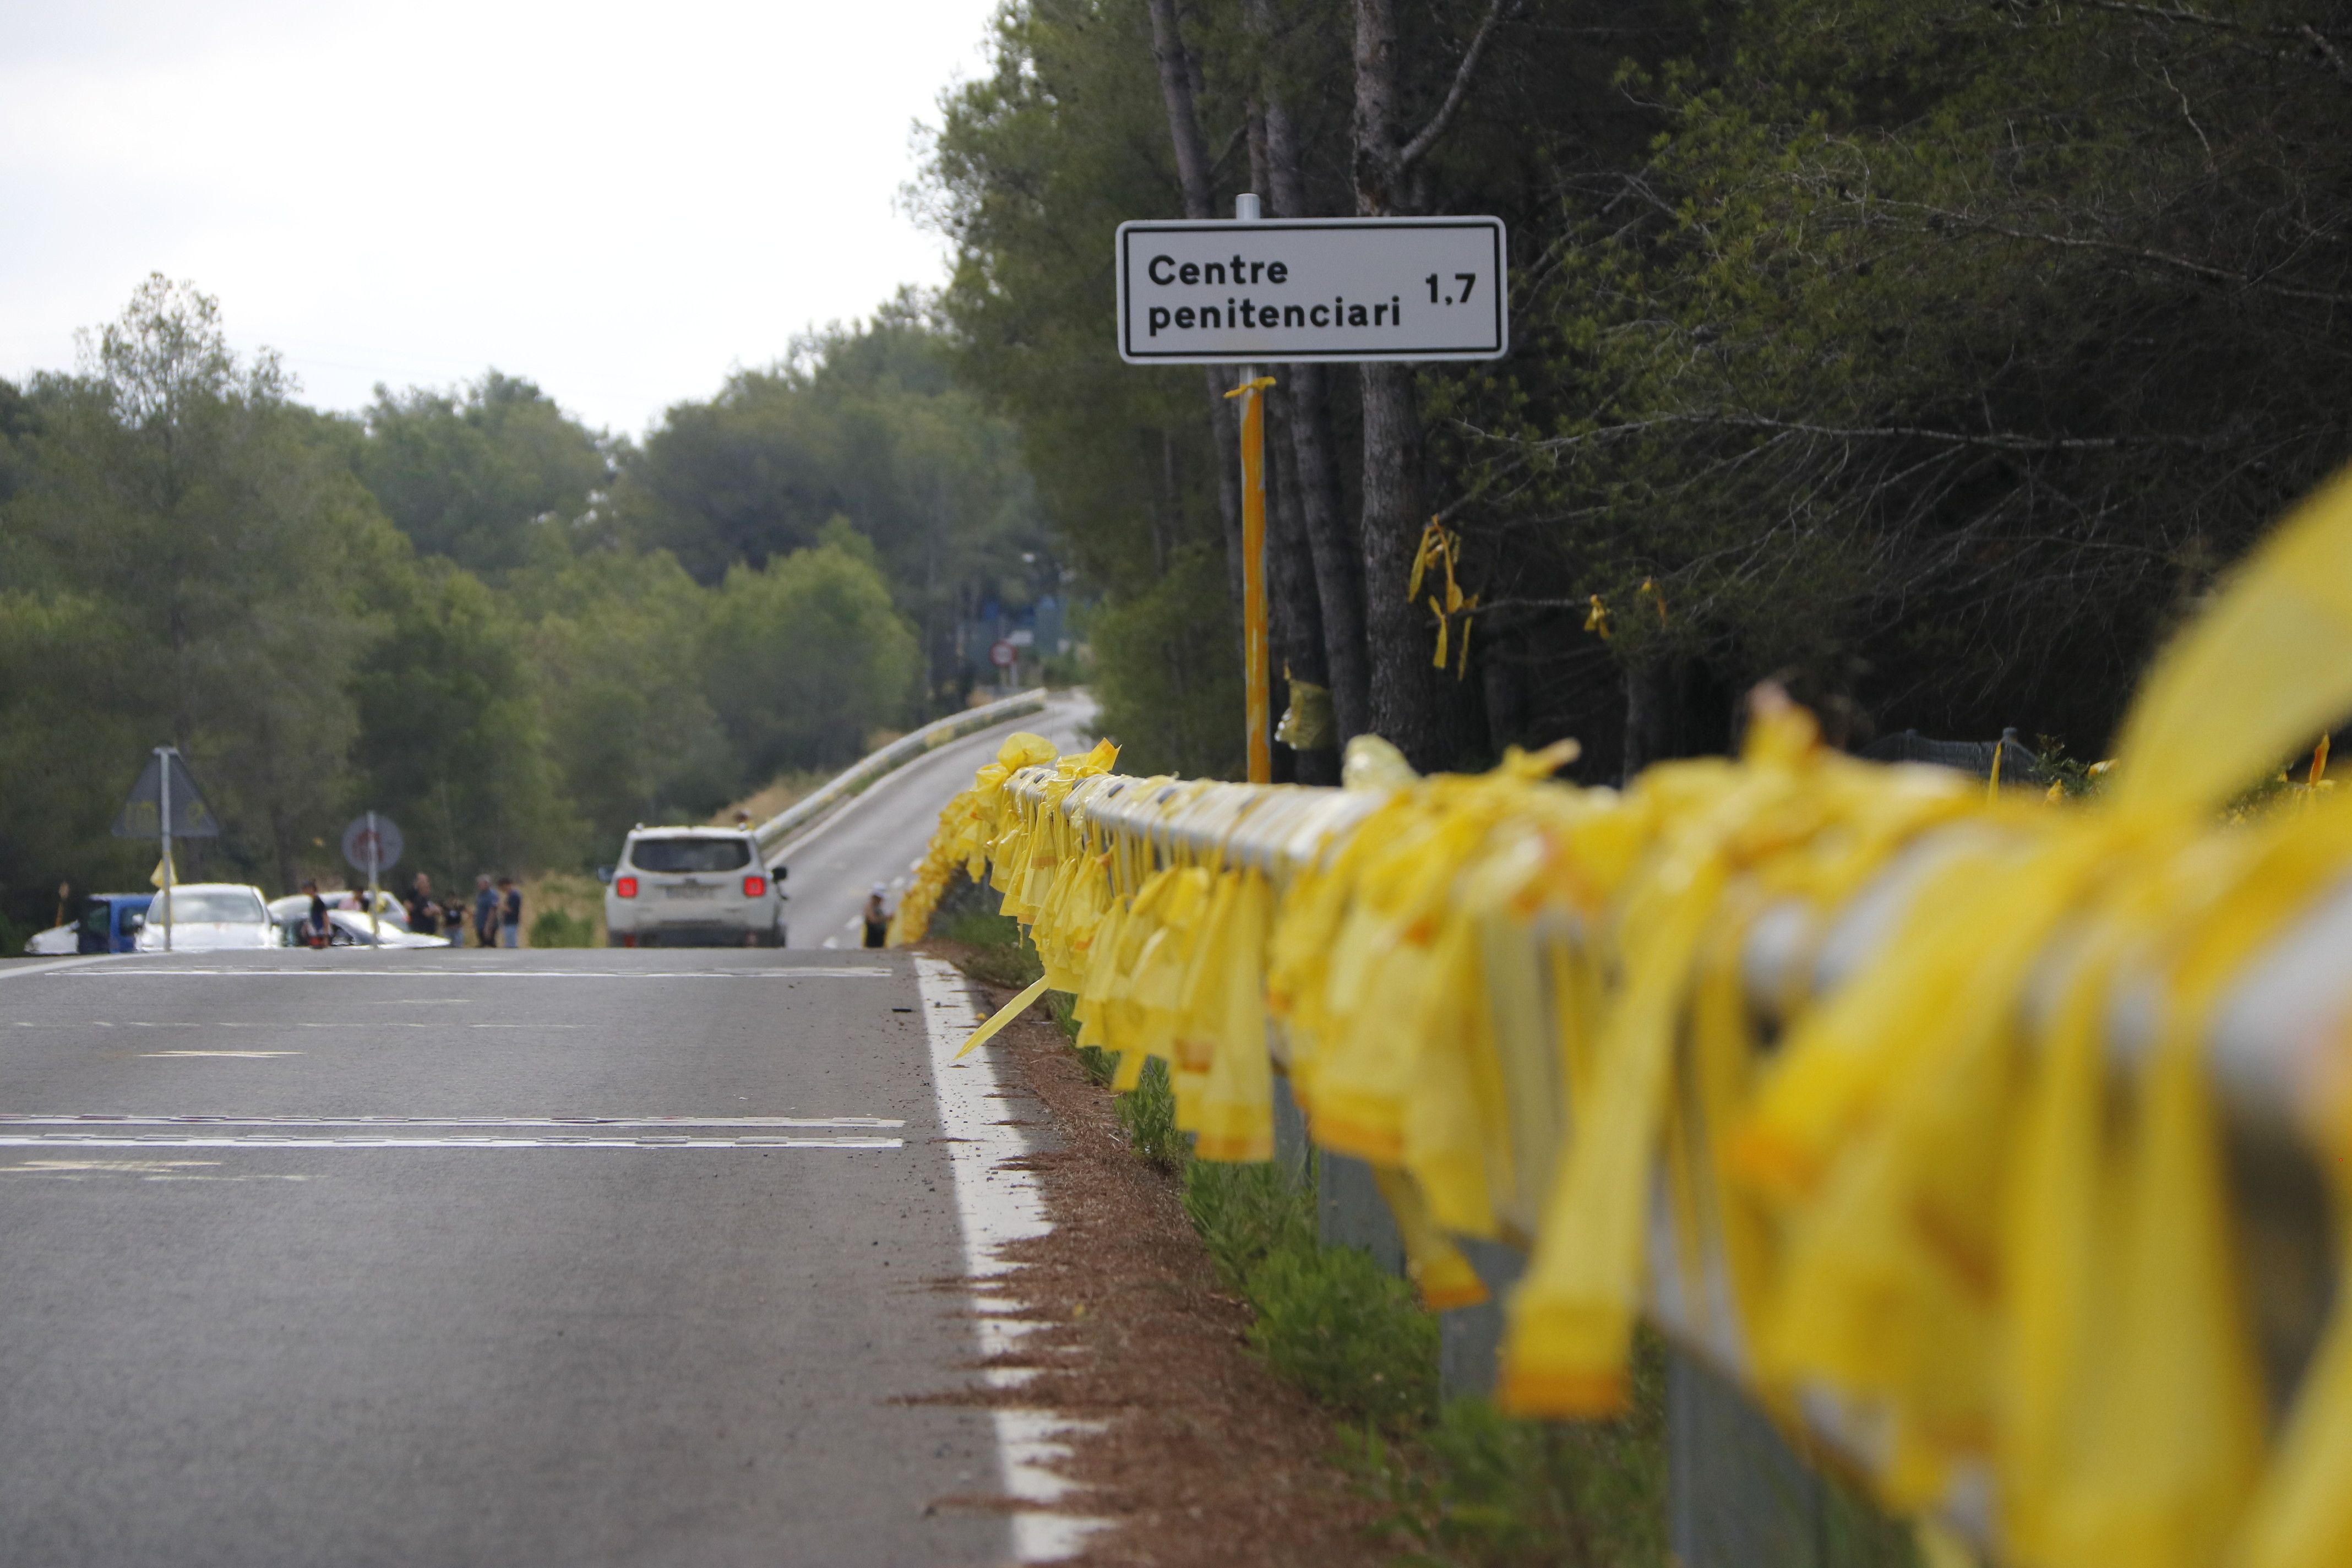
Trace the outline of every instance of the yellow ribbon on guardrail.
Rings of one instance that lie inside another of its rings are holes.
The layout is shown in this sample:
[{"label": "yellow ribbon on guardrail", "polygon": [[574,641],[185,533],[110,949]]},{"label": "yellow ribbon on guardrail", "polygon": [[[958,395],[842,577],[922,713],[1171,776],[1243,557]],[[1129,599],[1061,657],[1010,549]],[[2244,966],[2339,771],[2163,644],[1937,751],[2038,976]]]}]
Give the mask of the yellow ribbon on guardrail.
[{"label": "yellow ribbon on guardrail", "polygon": [[[1645,1311],[1839,1453],[1901,1510],[1948,1510],[2025,1568],[2320,1568],[2352,1557],[2352,1278],[2280,1306],[2260,1300],[2298,1278],[2249,1273],[2278,1239],[2249,1219],[2208,1043],[2233,986],[2352,874],[2352,817],[2327,791],[2321,752],[2287,810],[2230,805],[2352,707],[2352,482],[2338,479],[2299,508],[2154,668],[2124,727],[2112,783],[2089,802],[2000,797],[1941,769],[1867,764],[1823,747],[1810,714],[1765,692],[1738,756],[1657,763],[1621,792],[1552,782],[1568,751],[1512,756],[1489,774],[1416,778],[1376,745],[1351,745],[1343,792],[1114,776],[1109,747],[1058,760],[1037,737],[1016,737],[948,808],[892,940],[917,940],[952,875],[989,876],[1075,1006],[1082,1041],[1118,1054],[1118,1088],[1161,1058],[1201,1158],[1261,1160],[1271,1152],[1273,1074],[1285,1073],[1318,1145],[1370,1162],[1398,1221],[1423,1300],[1439,1309],[1484,1297],[1454,1238],[1503,1240],[1530,1254],[1508,1309],[1499,1398],[1525,1415],[1591,1416],[1622,1404],[1633,1321]],[[2346,1176],[2352,1169],[2352,1047],[2344,1024],[2279,1047],[2268,1113],[2326,1190],[2327,1268],[2347,1268]]]}]

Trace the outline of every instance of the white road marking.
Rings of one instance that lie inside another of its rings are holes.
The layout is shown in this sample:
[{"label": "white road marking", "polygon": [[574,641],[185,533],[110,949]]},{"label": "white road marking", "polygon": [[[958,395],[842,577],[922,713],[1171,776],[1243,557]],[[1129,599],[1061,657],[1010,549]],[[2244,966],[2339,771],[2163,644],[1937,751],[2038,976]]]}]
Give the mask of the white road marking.
[{"label": "white road marking", "polygon": [[896,970],[880,966],[804,966],[751,970],[712,969],[676,971],[518,969],[514,970],[425,969],[373,970],[352,968],[190,968],[158,966],[143,968],[110,968],[104,976],[184,978],[188,977],[387,979],[405,981],[495,979],[583,979],[660,980],[715,978],[791,982],[804,979],[887,979],[895,977]]},{"label": "white road marking", "polygon": [[500,1029],[578,1030],[591,1027],[585,1024],[544,1022],[500,1023],[435,1022],[396,1019],[367,1024],[315,1021],[198,1020],[127,1021],[121,1023],[96,1020],[34,1022],[20,1020],[15,1024],[19,1027],[60,1030],[87,1027],[179,1028],[204,1028],[278,1030],[298,1029],[339,1031],[370,1035],[387,1030]]},{"label": "white road marking", "polygon": [[37,964],[8,963],[0,965],[0,979],[50,973],[87,966],[110,963],[117,958],[128,955],[99,954],[61,960],[54,963]]},{"label": "white road marking", "polygon": [[802,1138],[771,1137],[713,1138],[662,1137],[626,1138],[301,1137],[283,1134],[111,1136],[73,1133],[19,1135],[0,1133],[0,1148],[89,1147],[98,1148],[250,1148],[299,1152],[360,1150],[670,1150],[691,1149],[754,1150],[790,1149],[893,1150],[903,1147],[903,1140],[892,1138]]},{"label": "white road marking", "polygon": [[[945,962],[917,954],[917,979],[924,1006],[941,1134],[948,1149],[962,1237],[966,1275],[974,1281],[1001,1280],[1020,1266],[1003,1258],[1005,1245],[1045,1234],[1051,1228],[1036,1178],[1029,1170],[1003,1168],[1027,1152],[1020,1129],[1006,1121],[993,1058],[985,1050],[957,1060],[963,1041],[982,1019],[961,974]],[[1052,1563],[1077,1555],[1087,1537],[1111,1525],[1108,1520],[1049,1510],[1076,1487],[1046,1466],[1069,1453],[1058,1436],[1099,1427],[1038,1409],[1000,1408],[992,1411],[1003,1489],[1016,1502],[1042,1506],[1014,1509],[1009,1515],[1014,1555],[1021,1563]],[[1003,1355],[1039,1325],[1010,1316],[1020,1305],[997,1293],[975,1291],[968,1297],[982,1360]],[[992,1369],[989,1383],[1012,1387],[1027,1379],[992,1375],[1017,1369]]]},{"label": "white road marking", "polygon": [[560,1130],[770,1128],[902,1128],[904,1120],[854,1116],[826,1117],[575,1117],[355,1115],[343,1117],[275,1115],[240,1116],[196,1114],[183,1115],[0,1113],[0,1130],[44,1127],[129,1127],[482,1128]]},{"label": "white road marking", "polygon": [[173,1050],[142,1054],[142,1059],[200,1058],[252,1059],[282,1058],[299,1056],[305,1053],[293,1051],[273,1050]]},{"label": "white road marking", "polygon": [[0,1174],[37,1176],[77,1181],[94,1175],[131,1175],[149,1182],[237,1182],[258,1181],[300,1183],[315,1179],[311,1173],[257,1173],[195,1174],[191,1172],[216,1168],[223,1163],[216,1160],[152,1160],[37,1159],[0,1165]]}]

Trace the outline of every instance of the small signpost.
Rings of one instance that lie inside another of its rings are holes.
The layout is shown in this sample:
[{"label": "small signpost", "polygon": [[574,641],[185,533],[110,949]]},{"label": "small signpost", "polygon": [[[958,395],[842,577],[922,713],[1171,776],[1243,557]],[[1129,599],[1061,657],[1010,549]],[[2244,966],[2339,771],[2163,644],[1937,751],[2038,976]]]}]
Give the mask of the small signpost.
[{"label": "small signpost", "polygon": [[1008,639],[998,639],[992,644],[988,656],[992,665],[1001,672],[1010,672],[1017,662],[1018,653],[1017,646]]},{"label": "small signpost", "polygon": [[381,946],[378,879],[380,872],[398,863],[404,843],[396,824],[389,817],[370,810],[347,825],[341,845],[347,863],[367,874],[367,901],[372,938]]},{"label": "small signpost", "polygon": [[219,837],[221,829],[175,746],[158,746],[132,788],[111,829],[114,837],[131,838],[159,837],[161,853],[154,881],[163,894],[164,952],[172,952],[174,917],[172,891],[175,879],[172,846],[173,837]]},{"label": "small signpost", "polygon": [[1442,362],[1500,358],[1508,351],[1507,236],[1500,218],[1478,216],[1261,220],[1257,195],[1238,195],[1234,220],[1132,221],[1119,225],[1115,238],[1119,353],[1130,364],[1235,363],[1244,367],[1229,397],[1242,400],[1244,613],[1248,776],[1252,783],[1271,782],[1269,679],[1264,554],[1263,388],[1274,384],[1254,368],[1267,362]]},{"label": "small signpost", "polygon": [[1119,343],[1122,358],[1136,363],[1475,360],[1499,357],[1508,350],[1504,225],[1494,217],[1370,218],[1254,221],[1246,231],[1227,221],[1128,222],[1118,228]]}]

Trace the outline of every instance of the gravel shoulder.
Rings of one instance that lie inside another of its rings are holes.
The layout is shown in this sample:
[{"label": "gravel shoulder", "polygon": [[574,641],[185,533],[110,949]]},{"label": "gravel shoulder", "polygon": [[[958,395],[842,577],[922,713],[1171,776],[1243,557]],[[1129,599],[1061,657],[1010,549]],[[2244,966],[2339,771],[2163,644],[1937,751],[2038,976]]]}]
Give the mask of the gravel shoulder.
[{"label": "gravel shoulder", "polygon": [[[1305,1562],[1338,1568],[1388,1563],[1394,1553],[1372,1539],[1381,1506],[1357,1490],[1336,1461],[1343,1438],[1336,1423],[1304,1394],[1278,1380],[1246,1345],[1250,1310],[1225,1290],[1181,1205],[1179,1179],[1138,1159],[1129,1147],[1109,1093],[1088,1079],[1061,1030],[1038,1011],[1006,1029],[992,1045],[1010,1089],[1042,1104],[1054,1127],[1053,1152],[1031,1155],[1055,1228],[1047,1236],[1007,1250],[1025,1265],[1007,1289],[1038,1327],[997,1364],[1035,1368],[1035,1376],[1018,1389],[970,1388],[941,1401],[1045,1408],[1100,1428],[1074,1437],[1060,1472],[1081,1486],[1062,1505],[1068,1512],[1113,1521],[1072,1561],[1102,1568],[1287,1568]],[[970,955],[959,944],[935,940],[922,949],[951,961]],[[988,1007],[1002,1006],[1011,992],[982,985]]]}]

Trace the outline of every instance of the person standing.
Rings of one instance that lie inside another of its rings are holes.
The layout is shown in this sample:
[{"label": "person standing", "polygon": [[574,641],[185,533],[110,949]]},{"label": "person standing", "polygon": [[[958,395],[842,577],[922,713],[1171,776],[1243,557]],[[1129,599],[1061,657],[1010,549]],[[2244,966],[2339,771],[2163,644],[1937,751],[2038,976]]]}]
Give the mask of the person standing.
[{"label": "person standing", "polygon": [[301,889],[309,898],[309,907],[299,931],[299,936],[304,944],[315,948],[323,948],[331,945],[331,929],[328,906],[321,896],[315,880],[305,880]]},{"label": "person standing", "polygon": [[885,905],[887,888],[884,883],[873,884],[864,910],[864,948],[877,949],[886,947],[889,915]]},{"label": "person standing", "polygon": [[502,876],[498,880],[499,893],[500,945],[511,949],[520,947],[522,897],[520,889],[509,877]]},{"label": "person standing", "polygon": [[418,872],[404,904],[411,931],[418,936],[436,936],[440,933],[441,911],[434,898],[428,874]]},{"label": "person standing", "polygon": [[499,901],[489,874],[484,873],[478,876],[478,888],[473,905],[473,925],[478,947],[491,947],[497,944],[499,927]]}]

